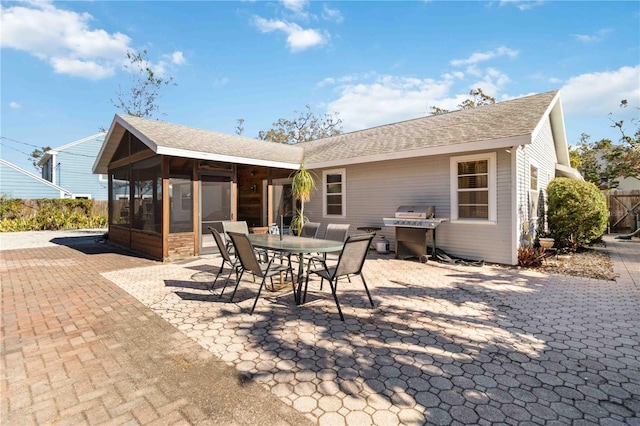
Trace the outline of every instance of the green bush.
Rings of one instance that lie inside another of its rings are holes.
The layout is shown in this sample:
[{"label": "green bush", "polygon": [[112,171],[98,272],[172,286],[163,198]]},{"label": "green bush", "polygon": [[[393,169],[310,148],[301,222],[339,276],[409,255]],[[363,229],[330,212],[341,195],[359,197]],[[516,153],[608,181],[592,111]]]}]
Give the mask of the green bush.
[{"label": "green bush", "polygon": [[3,196],[0,200],[0,232],[12,232],[38,230],[46,230],[87,229],[103,228],[107,226],[107,215],[93,215],[93,201],[84,199],[40,199],[32,200],[10,199]]},{"label": "green bush", "polygon": [[548,205],[548,216],[550,232],[562,247],[569,245],[574,248],[595,242],[601,238],[607,228],[608,216],[608,210],[606,204],[606,198],[594,184],[589,182],[566,178],[554,178],[547,187]]}]

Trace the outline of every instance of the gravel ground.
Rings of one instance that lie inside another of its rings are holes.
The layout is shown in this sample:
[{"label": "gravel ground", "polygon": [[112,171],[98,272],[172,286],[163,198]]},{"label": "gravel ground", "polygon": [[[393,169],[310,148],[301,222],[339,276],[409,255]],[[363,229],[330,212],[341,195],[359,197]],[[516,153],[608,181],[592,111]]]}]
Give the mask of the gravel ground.
[{"label": "gravel ground", "polygon": [[615,280],[618,275],[614,273],[612,263],[604,245],[596,247],[582,248],[577,252],[573,253],[558,253],[557,256],[553,256],[546,258],[542,265],[533,269],[544,273],[557,274],[586,277],[597,279],[610,280]]}]

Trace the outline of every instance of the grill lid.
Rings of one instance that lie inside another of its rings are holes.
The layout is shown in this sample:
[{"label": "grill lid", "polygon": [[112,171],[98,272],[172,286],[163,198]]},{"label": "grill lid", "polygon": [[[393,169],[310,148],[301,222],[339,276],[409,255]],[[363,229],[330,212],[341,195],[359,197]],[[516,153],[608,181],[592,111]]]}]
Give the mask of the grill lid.
[{"label": "grill lid", "polygon": [[417,205],[412,206],[401,206],[397,208],[395,214],[395,218],[414,219],[431,219],[435,217],[435,206]]}]

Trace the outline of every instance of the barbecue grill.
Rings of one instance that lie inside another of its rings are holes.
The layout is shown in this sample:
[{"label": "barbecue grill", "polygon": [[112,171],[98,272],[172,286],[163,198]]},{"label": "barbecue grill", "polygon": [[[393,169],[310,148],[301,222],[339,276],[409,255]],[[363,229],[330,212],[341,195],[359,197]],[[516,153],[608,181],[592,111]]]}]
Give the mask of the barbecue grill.
[{"label": "barbecue grill", "polygon": [[449,220],[445,218],[435,218],[435,206],[416,205],[414,206],[401,206],[397,209],[393,218],[383,218],[384,226],[395,227],[396,251],[396,259],[405,259],[414,257],[426,261],[428,257],[427,249],[428,239],[428,231],[431,231],[432,249],[432,255],[435,255],[436,249],[436,228],[443,222]]}]

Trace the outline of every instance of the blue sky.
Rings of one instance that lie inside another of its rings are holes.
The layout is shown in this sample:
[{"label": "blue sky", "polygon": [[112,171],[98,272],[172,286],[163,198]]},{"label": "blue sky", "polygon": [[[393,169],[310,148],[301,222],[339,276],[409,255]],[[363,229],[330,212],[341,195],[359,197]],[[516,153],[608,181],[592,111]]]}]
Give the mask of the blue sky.
[{"label": "blue sky", "polygon": [[[196,1],[192,2],[98,1],[89,2],[1,1],[1,157],[33,172],[28,155],[37,146],[57,147],[94,134],[110,124],[117,109],[112,105],[119,87],[127,88],[131,77],[123,68],[127,52],[145,49],[152,66],[160,76],[173,77],[176,85],[163,87],[156,119],[234,134],[238,118],[244,118],[244,136],[254,137],[280,118],[292,118],[308,104],[315,113],[338,112],[345,132],[426,115],[431,105],[453,110],[467,97],[470,90],[479,87],[498,101],[560,89],[569,144],[578,143],[581,133],[588,133],[594,141],[604,137],[618,140],[619,134],[612,128],[609,113],[616,119],[637,117],[640,104],[640,2],[519,1],[471,2],[417,1],[405,2],[363,1]],[[628,99],[631,107],[621,111],[619,100]]]}]

